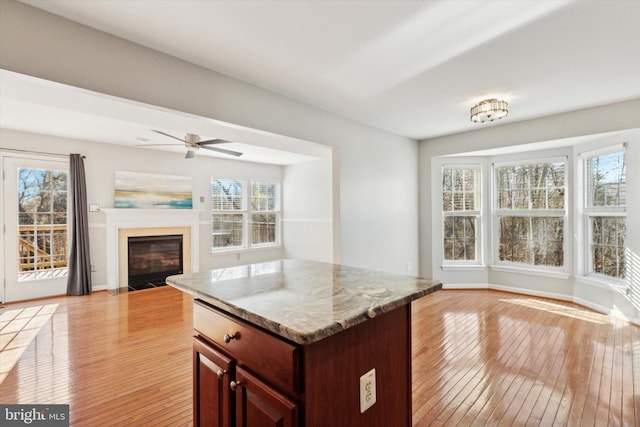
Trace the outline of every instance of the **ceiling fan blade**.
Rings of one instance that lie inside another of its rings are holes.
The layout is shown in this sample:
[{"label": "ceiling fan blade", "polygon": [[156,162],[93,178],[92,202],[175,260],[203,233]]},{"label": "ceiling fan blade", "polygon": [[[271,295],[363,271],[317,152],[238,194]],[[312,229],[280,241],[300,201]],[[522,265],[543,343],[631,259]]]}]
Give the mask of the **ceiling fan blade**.
[{"label": "ceiling fan blade", "polygon": [[188,150],[186,154],[185,159],[187,159],[194,158],[195,156],[195,151],[189,150]]},{"label": "ceiling fan blade", "polygon": [[153,129],[151,130],[155,132],[171,138],[175,139],[184,143],[186,143],[186,141],[185,140],[174,136],[164,132],[157,130],[153,130]]},{"label": "ceiling fan blade", "polygon": [[226,154],[238,157],[242,156],[243,153],[238,152],[219,148],[207,146],[202,146],[201,148]]},{"label": "ceiling fan blade", "polygon": [[138,144],[134,146],[139,147],[146,147],[163,146],[174,146],[179,145],[181,144],[173,143],[169,143],[165,144]]},{"label": "ceiling fan blade", "polygon": [[202,141],[197,144],[202,145],[209,145],[227,143],[232,143],[233,141],[224,140],[220,139],[212,139],[210,140]]}]

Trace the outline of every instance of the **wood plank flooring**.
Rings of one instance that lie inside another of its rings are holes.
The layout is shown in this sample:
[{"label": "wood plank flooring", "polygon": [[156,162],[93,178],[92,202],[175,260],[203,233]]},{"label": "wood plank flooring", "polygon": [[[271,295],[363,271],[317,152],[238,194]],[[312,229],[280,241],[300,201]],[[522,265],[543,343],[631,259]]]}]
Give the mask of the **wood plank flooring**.
[{"label": "wood plank flooring", "polygon": [[[499,426],[504,425],[635,426],[640,424],[640,328],[573,304],[494,291],[458,291],[448,290],[435,293],[413,303],[413,426]],[[0,403],[69,403],[72,426],[192,426],[191,409],[192,388],[191,371],[191,298],[172,288],[163,287],[116,295],[100,292],[87,297],[60,297],[6,305],[0,312]]]},{"label": "wood plank flooring", "polygon": [[638,426],[640,421],[640,328],[573,304],[493,291],[441,291],[421,300],[413,308],[413,422],[415,426],[447,425],[456,426],[530,426],[568,425],[573,426]]}]

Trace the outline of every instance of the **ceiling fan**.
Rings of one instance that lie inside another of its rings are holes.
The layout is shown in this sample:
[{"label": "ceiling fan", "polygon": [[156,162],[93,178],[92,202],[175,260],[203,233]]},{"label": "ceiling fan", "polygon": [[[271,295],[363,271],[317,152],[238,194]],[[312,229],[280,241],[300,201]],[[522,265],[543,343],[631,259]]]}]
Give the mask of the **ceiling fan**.
[{"label": "ceiling fan", "polygon": [[[243,153],[225,149],[211,146],[213,145],[229,143],[233,142],[220,139],[214,139],[202,141],[199,135],[190,133],[186,133],[185,138],[183,139],[158,130],[152,130],[153,132],[181,141],[185,146],[187,148],[186,159],[194,158],[197,150],[201,148],[222,153],[225,154],[238,157],[242,155]],[[171,144],[144,144],[143,146],[158,146],[169,145]]]}]

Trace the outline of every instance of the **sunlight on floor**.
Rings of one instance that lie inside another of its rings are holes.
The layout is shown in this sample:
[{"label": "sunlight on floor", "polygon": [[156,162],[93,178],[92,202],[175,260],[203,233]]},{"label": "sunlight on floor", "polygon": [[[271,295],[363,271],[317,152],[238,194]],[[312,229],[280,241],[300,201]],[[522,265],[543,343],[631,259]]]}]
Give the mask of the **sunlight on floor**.
[{"label": "sunlight on floor", "polygon": [[545,311],[594,323],[601,324],[608,323],[601,320],[604,315],[595,312],[591,313],[585,311],[583,308],[579,307],[574,308],[563,304],[550,301],[546,301],[522,298],[516,298],[512,299],[500,299],[500,301],[520,305],[531,308]]},{"label": "sunlight on floor", "polygon": [[0,315],[0,384],[2,383],[11,370],[19,360],[26,349],[36,337],[41,328],[50,320],[57,308],[59,304],[48,304],[32,307],[2,311]]}]

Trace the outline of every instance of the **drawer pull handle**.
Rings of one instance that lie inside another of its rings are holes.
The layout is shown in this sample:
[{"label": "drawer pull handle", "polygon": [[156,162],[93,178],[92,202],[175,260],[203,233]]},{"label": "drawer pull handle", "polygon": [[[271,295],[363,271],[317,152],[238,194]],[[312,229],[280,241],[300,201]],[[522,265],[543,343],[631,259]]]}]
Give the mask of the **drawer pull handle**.
[{"label": "drawer pull handle", "polygon": [[240,336],[236,333],[230,334],[232,335],[226,334],[224,335],[223,340],[225,343],[229,343],[234,339],[238,339],[239,337]]},{"label": "drawer pull handle", "polygon": [[230,388],[232,391],[236,391],[238,387],[241,383],[240,381],[231,381],[230,384]]},{"label": "drawer pull handle", "polygon": [[222,379],[227,372],[227,371],[223,369],[219,369],[216,373],[218,377],[218,378]]}]

